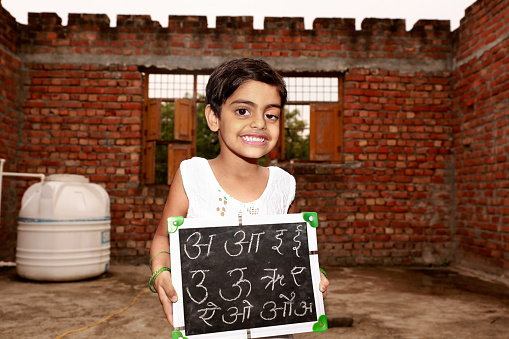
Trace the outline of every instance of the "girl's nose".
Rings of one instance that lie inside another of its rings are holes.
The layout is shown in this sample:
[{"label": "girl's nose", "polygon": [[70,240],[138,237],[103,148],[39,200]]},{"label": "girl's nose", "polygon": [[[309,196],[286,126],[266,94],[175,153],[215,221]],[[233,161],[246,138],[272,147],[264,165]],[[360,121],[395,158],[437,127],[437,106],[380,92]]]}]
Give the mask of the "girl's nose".
[{"label": "girl's nose", "polygon": [[262,113],[258,113],[253,115],[251,120],[250,127],[252,128],[261,129],[265,129],[266,127],[266,122],[264,118],[264,114]]}]

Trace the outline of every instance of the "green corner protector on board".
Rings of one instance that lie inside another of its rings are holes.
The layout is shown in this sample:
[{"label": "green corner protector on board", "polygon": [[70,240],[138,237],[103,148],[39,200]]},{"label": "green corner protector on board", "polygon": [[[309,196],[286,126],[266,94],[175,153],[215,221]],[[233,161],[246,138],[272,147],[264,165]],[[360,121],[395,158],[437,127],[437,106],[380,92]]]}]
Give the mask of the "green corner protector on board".
[{"label": "green corner protector on board", "polygon": [[326,315],[321,315],[318,320],[318,322],[313,325],[313,332],[324,332],[328,330],[328,325]]},{"label": "green corner protector on board", "polygon": [[177,231],[178,227],[182,225],[184,222],[184,217],[180,216],[176,216],[178,217],[172,217],[168,218],[167,223],[168,233],[174,233]]},{"label": "green corner protector on board", "polygon": [[182,333],[179,331],[173,331],[172,334],[172,339],[178,339],[180,338],[187,339],[187,337],[184,337]]},{"label": "green corner protector on board", "polygon": [[315,228],[318,227],[318,220],[317,213],[313,212],[303,212],[302,215],[303,215],[303,219],[310,224],[310,226]]}]

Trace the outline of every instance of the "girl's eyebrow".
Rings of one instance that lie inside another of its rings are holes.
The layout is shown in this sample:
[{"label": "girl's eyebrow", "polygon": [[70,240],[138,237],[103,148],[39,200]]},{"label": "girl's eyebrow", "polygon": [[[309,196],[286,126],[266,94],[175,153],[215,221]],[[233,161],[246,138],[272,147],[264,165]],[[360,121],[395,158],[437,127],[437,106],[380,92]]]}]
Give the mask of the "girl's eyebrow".
[{"label": "girl's eyebrow", "polygon": [[[243,104],[254,107],[254,108],[258,108],[258,105],[255,103],[251,101],[243,99],[238,99],[234,101],[232,101],[230,105],[237,104]],[[272,108],[277,108],[281,109],[281,105],[277,104],[268,104],[265,108],[265,109]]]}]

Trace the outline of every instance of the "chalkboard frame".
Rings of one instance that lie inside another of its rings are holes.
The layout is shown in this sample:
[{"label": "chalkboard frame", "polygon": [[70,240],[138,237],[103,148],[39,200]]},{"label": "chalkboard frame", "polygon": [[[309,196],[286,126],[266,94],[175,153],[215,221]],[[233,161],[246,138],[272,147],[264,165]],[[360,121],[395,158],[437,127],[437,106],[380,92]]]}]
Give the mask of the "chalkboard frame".
[{"label": "chalkboard frame", "polygon": [[[172,334],[172,339],[184,338],[191,339],[212,339],[216,338],[233,339],[253,338],[310,332],[322,332],[328,329],[322,294],[318,289],[320,278],[316,232],[318,221],[317,213],[312,212],[305,212],[291,214],[263,216],[255,215],[245,215],[238,218],[194,218],[172,217],[168,219],[168,229],[171,252],[172,279],[173,285],[179,296],[179,301],[173,304],[174,330]],[[216,227],[222,227],[298,223],[305,222],[309,252],[309,263],[311,271],[312,285],[312,294],[314,298],[314,310],[317,318],[312,321],[262,327],[248,328],[236,330],[206,333],[186,336],[183,293],[182,270],[180,252],[180,230],[188,228],[193,229]]]}]

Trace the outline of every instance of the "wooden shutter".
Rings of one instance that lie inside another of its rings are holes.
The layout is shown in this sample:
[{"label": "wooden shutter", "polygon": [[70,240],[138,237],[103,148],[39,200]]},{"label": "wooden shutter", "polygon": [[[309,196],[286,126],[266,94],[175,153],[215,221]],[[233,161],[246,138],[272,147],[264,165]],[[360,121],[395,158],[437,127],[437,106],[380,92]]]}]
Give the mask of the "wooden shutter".
[{"label": "wooden shutter", "polygon": [[[181,162],[182,161],[191,157],[193,153],[193,147],[196,143],[196,112],[194,100],[188,99],[178,99],[175,101],[174,124],[174,142],[168,143],[168,184],[170,184]],[[161,100],[152,99],[147,101],[144,109],[143,122],[143,140],[142,175],[146,184],[155,184],[155,179],[156,147],[157,143],[161,138],[161,121],[162,117],[161,106]]]},{"label": "wooden shutter", "polygon": [[194,101],[191,99],[175,99],[174,130],[174,140],[181,141],[193,141],[194,111],[195,113],[194,105]]},{"label": "wooden shutter", "polygon": [[168,146],[168,184],[170,185],[182,161],[191,158],[191,143],[170,143]]},{"label": "wooden shutter", "polygon": [[158,100],[148,100],[145,105],[143,113],[143,136],[142,145],[143,149],[142,164],[142,176],[146,184],[151,184],[155,183],[156,140],[160,139],[161,135],[161,102]]},{"label": "wooden shutter", "polygon": [[155,184],[155,169],[156,147],[156,141],[150,141],[145,143],[143,151],[142,164],[142,173],[145,184]]},{"label": "wooden shutter", "polygon": [[343,135],[341,105],[339,104],[310,104],[310,155],[310,161],[329,161],[338,162],[342,160],[342,133]]},{"label": "wooden shutter", "polygon": [[174,141],[168,145],[168,184],[170,184],[182,161],[191,158],[195,152],[196,144],[196,116],[195,101],[191,99],[176,99],[175,102],[174,127]]},{"label": "wooden shutter", "polygon": [[147,141],[161,139],[161,100],[148,100],[145,106],[143,120],[144,136]]}]

